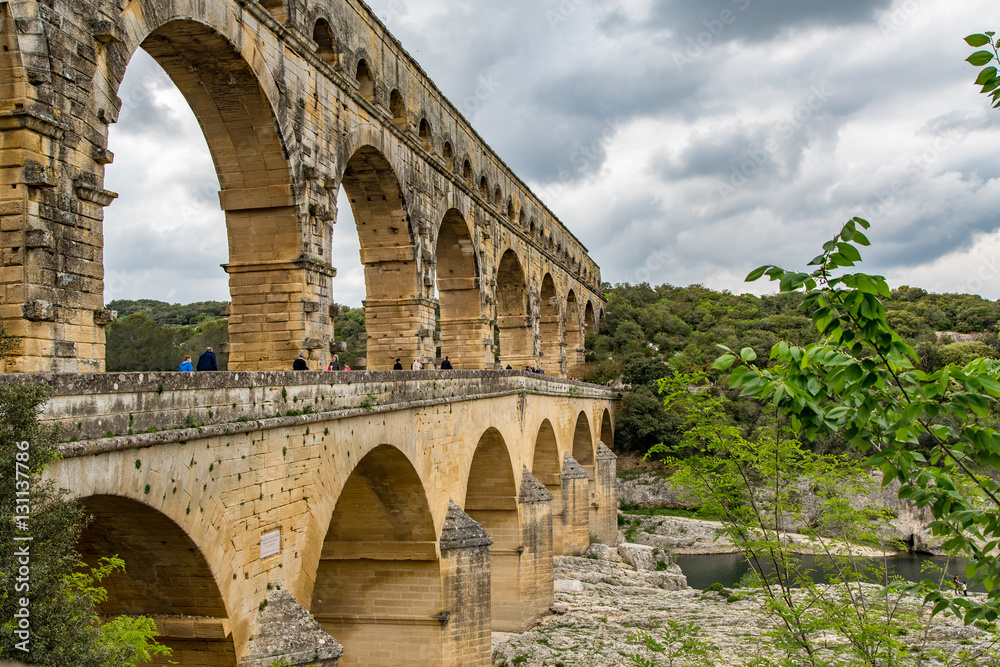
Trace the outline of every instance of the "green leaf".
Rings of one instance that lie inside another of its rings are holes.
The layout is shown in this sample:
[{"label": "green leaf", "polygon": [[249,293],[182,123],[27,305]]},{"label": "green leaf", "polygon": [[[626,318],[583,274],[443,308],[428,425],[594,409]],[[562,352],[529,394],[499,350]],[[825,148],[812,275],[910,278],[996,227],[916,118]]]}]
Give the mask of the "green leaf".
[{"label": "green leaf", "polygon": [[965,40],[968,45],[974,48],[980,47],[990,43],[990,38],[984,34],[973,34],[966,37]]},{"label": "green leaf", "polygon": [[978,51],[967,58],[966,60],[971,64],[978,67],[983,66],[991,62],[994,58],[994,54],[987,51]]},{"label": "green leaf", "polygon": [[852,245],[848,243],[839,243],[838,246],[840,253],[852,261],[857,262],[863,261],[862,260],[860,252]]},{"label": "green leaf", "polygon": [[986,85],[992,79],[997,76],[998,71],[996,67],[988,67],[988,68],[983,69],[976,81],[976,85]]},{"label": "green leaf", "polygon": [[736,359],[733,355],[723,355],[716,360],[713,365],[713,369],[716,370],[723,371],[727,370],[735,363]]},{"label": "green leaf", "polygon": [[768,265],[758,267],[758,268],[749,273],[745,279],[745,282],[753,282],[761,278],[770,267],[772,266]]},{"label": "green leaf", "polygon": [[741,359],[745,362],[749,363],[754,361],[758,358],[755,352],[751,347],[746,347],[741,350],[740,355]]}]

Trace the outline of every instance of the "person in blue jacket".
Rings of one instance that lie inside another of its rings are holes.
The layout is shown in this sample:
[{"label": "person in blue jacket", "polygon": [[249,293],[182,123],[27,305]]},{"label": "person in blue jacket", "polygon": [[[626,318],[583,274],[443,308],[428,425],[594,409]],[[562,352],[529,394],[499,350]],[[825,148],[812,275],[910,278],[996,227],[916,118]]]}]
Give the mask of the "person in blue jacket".
[{"label": "person in blue jacket", "polygon": [[200,355],[197,367],[197,371],[217,371],[218,369],[216,358],[212,347],[207,347],[205,352]]},{"label": "person in blue jacket", "polygon": [[185,355],[184,359],[181,363],[178,370],[180,372],[193,372],[194,368],[191,357],[190,355]]}]

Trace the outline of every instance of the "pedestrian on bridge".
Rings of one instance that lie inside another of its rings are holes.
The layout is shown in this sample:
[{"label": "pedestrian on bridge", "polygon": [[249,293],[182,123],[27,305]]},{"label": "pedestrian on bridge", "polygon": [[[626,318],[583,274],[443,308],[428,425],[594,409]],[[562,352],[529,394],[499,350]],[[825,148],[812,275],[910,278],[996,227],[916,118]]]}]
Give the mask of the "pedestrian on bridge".
[{"label": "pedestrian on bridge", "polygon": [[302,352],[300,352],[299,356],[293,363],[293,370],[309,370],[305,359],[305,354]]},{"label": "pedestrian on bridge", "polygon": [[217,371],[218,369],[216,357],[212,347],[207,347],[205,352],[200,355],[197,367],[197,371]]},{"label": "pedestrian on bridge", "polygon": [[419,358],[414,358],[411,366],[411,370],[418,371],[423,369],[423,365]]},{"label": "pedestrian on bridge", "polygon": [[400,358],[396,358],[395,363],[393,367],[393,370],[403,370],[403,367],[401,363],[401,359]]},{"label": "pedestrian on bridge", "polygon": [[179,372],[194,372],[194,367],[192,361],[191,355],[185,355],[184,359],[181,363],[179,367]]},{"label": "pedestrian on bridge", "polygon": [[440,369],[443,370],[452,370],[453,366],[448,356],[445,357],[441,364]]}]

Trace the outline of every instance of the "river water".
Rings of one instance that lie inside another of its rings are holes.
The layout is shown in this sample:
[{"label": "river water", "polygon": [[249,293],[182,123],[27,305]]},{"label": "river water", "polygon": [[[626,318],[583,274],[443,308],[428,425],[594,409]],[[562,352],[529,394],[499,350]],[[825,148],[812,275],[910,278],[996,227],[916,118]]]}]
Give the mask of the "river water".
[{"label": "river water", "polygon": [[[689,586],[696,589],[704,589],[717,582],[728,588],[734,588],[751,567],[740,554],[710,554],[708,555],[677,555],[672,558],[680,567],[687,578]],[[941,569],[948,568],[947,578],[951,579],[956,574],[965,579],[965,561],[935,556],[909,555],[905,554],[888,557],[885,562],[890,577],[897,576],[909,581],[928,579],[939,580]],[[816,558],[812,556],[801,556],[802,564],[813,573],[813,580],[823,583],[826,581],[821,568],[817,568]],[[862,566],[881,566],[884,559],[859,559]],[[985,592],[983,586],[970,586],[968,590]],[[884,578],[878,582],[872,577],[873,583],[885,583]]]}]

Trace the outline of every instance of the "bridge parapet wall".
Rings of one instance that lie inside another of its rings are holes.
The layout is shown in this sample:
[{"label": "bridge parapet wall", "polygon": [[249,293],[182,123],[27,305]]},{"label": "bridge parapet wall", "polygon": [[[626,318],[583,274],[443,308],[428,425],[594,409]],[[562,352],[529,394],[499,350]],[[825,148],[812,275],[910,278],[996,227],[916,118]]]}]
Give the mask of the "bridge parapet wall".
[{"label": "bridge parapet wall", "polygon": [[131,436],[279,418],[296,418],[348,411],[388,411],[410,409],[416,406],[525,393],[613,400],[618,395],[606,387],[519,371],[407,371],[333,372],[235,372],[189,373],[160,372],[105,374],[0,374],[0,382],[33,381],[49,385],[53,394],[42,418],[60,427],[60,439],[71,442],[122,436]]}]

